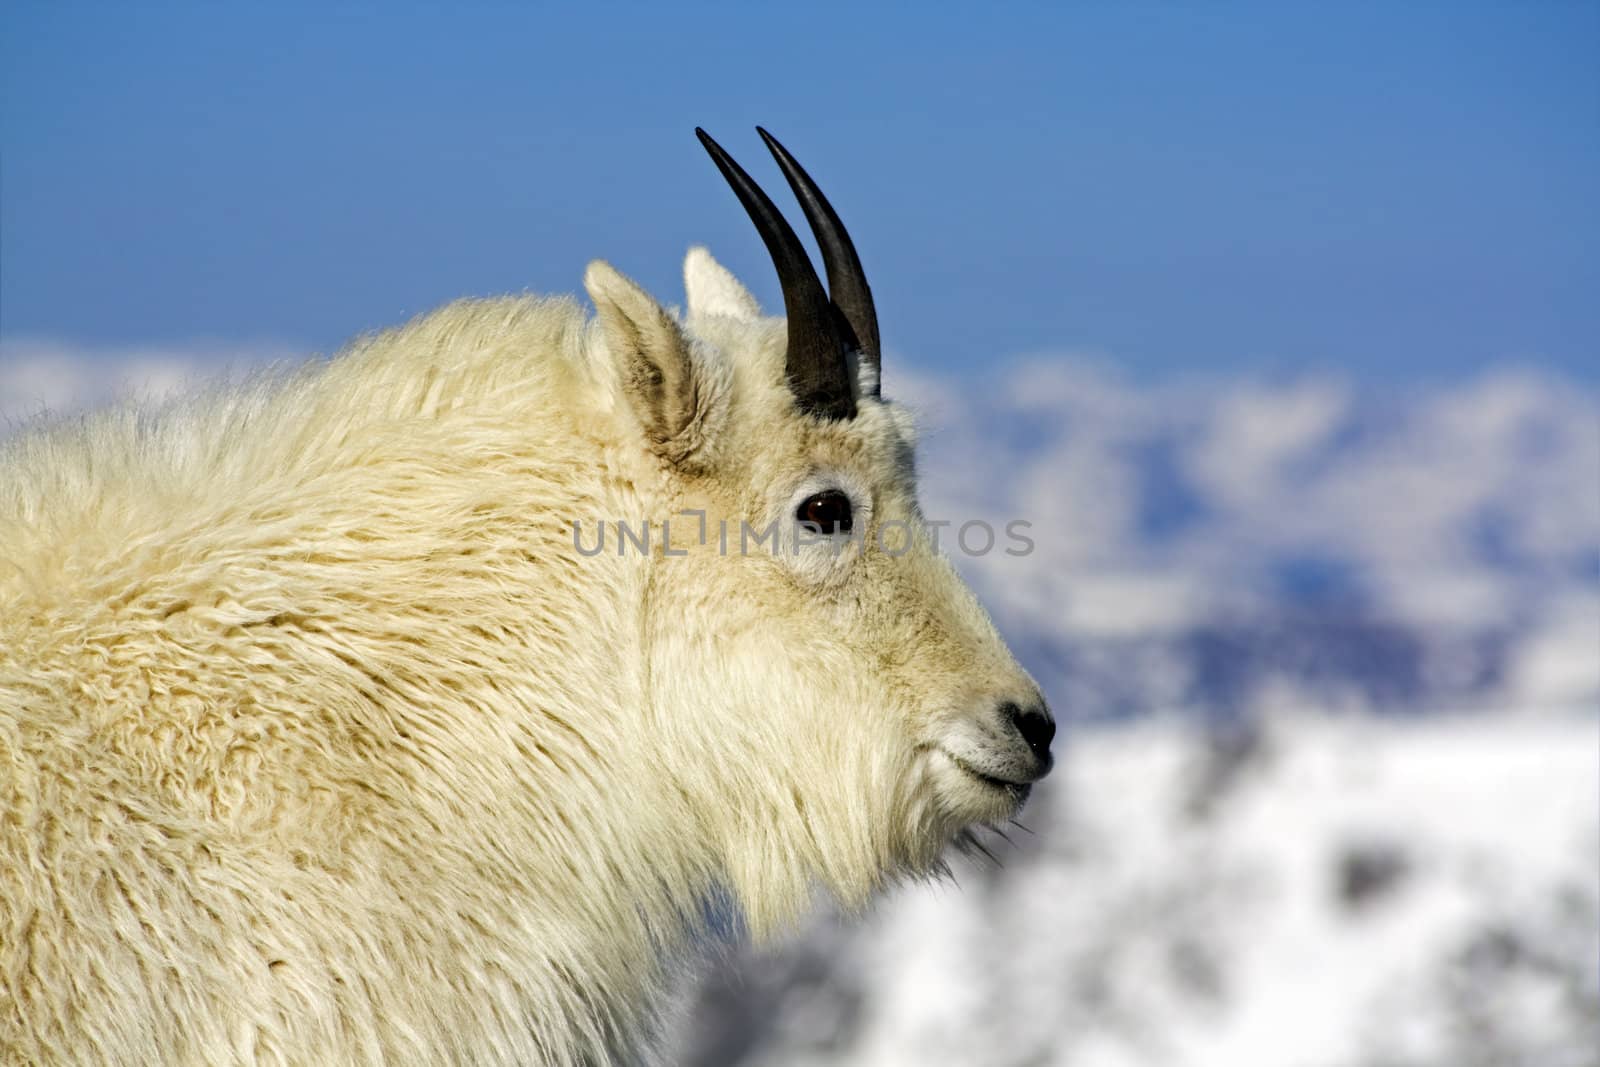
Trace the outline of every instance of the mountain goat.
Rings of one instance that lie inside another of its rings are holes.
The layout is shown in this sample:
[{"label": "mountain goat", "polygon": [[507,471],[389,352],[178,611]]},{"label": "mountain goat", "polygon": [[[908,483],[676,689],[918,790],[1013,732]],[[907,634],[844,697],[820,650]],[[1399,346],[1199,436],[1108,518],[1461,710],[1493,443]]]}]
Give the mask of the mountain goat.
[{"label": "mountain goat", "polygon": [[[941,851],[974,826],[1009,818],[1049,766],[1054,725],[1040,694],[918,520],[908,418],[879,394],[879,328],[859,259],[830,205],[782,146],[761,130],[817,236],[830,285],[825,289],[795,234],[759,187],[702,131],[699,136],[756,225],[780,276],[786,318],[765,318],[749,293],[701,248],[688,253],[686,314],[671,313],[603,261],[587,267],[593,321],[571,301],[516,298],[457,302],[300,371],[200,394],[158,412],[116,409],[23,432],[0,450],[0,1059],[33,1063],[595,1063],[646,1055],[673,968],[727,914],[758,938],[791,922],[820,887],[852,906],[892,879],[938,868]],[[596,523],[651,521],[655,540],[590,548]],[[714,531],[777,531],[754,547]]]}]

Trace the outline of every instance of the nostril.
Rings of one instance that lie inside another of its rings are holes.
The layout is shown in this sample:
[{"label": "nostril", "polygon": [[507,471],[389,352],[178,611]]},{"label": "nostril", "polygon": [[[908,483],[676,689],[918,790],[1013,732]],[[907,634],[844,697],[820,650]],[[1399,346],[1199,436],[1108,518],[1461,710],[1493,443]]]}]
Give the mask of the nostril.
[{"label": "nostril", "polygon": [[1002,711],[1032,751],[1041,758],[1047,758],[1056,730],[1056,723],[1041,707],[1035,706],[1024,709],[1014,703],[1008,702],[1003,706]]}]

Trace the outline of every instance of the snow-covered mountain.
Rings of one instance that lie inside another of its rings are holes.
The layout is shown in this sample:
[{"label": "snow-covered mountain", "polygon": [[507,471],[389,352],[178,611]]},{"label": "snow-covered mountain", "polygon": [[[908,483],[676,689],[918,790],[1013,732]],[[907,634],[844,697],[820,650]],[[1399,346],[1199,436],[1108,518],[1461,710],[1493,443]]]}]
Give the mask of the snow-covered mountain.
[{"label": "snow-covered mountain", "polygon": [[[1011,365],[980,384],[912,375],[891,357],[887,391],[920,412],[925,513],[950,524],[942,536],[1065,721],[1061,767],[1038,791],[1011,842],[989,842],[1003,866],[958,862],[956,883],[899,889],[861,923],[823,915],[788,946],[759,954],[737,947],[686,998],[669,1061],[691,1064],[1263,1065],[1574,1067],[1600,1064],[1600,588],[1600,397],[1591,389],[1525,372],[1390,392],[1325,379],[1134,384],[1085,360],[1045,359]],[[125,384],[168,391],[211,362],[200,352],[90,353],[14,342],[0,349],[0,426],[45,404],[59,409],[103,399]],[[962,553],[959,528],[980,520],[1002,535],[986,554]],[[1007,555],[1006,523],[1027,522],[1032,551]]]},{"label": "snow-covered mountain", "polygon": [[957,557],[1060,710],[1088,720],[1176,708],[1227,717],[1246,712],[1262,699],[1278,707],[1294,689],[1305,704],[1406,712],[1507,706],[1594,706],[1600,684],[1600,403],[1593,391],[1517,372],[1394,396],[1325,381],[1203,383],[1142,388],[1078,364],[1045,360],[1016,368],[983,390],[912,381],[908,390],[930,426],[923,461],[927,511],[937,517],[1029,520],[1037,549],[1029,556]]},{"label": "snow-covered mountain", "polygon": [[1199,737],[1181,722],[1149,720],[1097,729],[1070,740],[1063,769],[1035,797],[1011,846],[990,842],[1004,866],[961,862],[952,883],[901,888],[859,922],[823,916],[790,945],[768,952],[731,951],[699,989],[668,1061],[682,1064],[1044,1067],[1590,1067],[1599,1061],[1600,960],[1600,725],[1593,716],[1408,720],[1293,716],[1224,739]]}]

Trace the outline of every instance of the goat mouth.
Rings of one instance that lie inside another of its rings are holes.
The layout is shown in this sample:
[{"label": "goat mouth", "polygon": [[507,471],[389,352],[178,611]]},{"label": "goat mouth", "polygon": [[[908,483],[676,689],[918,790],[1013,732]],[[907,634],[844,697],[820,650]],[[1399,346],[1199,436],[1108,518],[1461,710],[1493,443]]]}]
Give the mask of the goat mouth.
[{"label": "goat mouth", "polygon": [[986,786],[1006,793],[1018,799],[1025,798],[1031,789],[1031,783],[1011,781],[985,773],[966,761],[946,751],[945,754],[957,768]]}]

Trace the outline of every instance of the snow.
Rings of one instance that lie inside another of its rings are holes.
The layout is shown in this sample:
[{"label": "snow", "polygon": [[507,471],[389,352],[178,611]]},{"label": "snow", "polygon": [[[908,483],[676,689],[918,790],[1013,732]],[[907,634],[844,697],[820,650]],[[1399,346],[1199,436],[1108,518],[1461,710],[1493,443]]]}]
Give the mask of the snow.
[{"label": "snow", "polygon": [[[1075,1067],[1524,1063],[1558,1065],[1594,1062],[1600,925],[1600,723],[1594,716],[1444,717],[1407,722],[1294,714],[1270,720],[1256,734],[1210,739],[1183,722],[1153,719],[1073,736],[1064,765],[1033,802],[999,872],[965,863],[952,883],[911,887],[889,898],[852,936],[830,917],[808,939],[828,946],[828,978],[772,1018],[745,1018],[758,1033],[738,1063],[804,1065],[1070,1064]],[[785,968],[781,954],[743,957],[714,981],[738,987],[742,973]],[[729,1026],[727,1014],[699,1025]]]},{"label": "snow", "polygon": [[1590,590],[1568,593],[1532,627],[1509,664],[1507,686],[1510,691],[1535,700],[1542,706],[1593,706],[1593,695],[1600,690],[1600,592]]},{"label": "snow", "polygon": [[0,437],[17,424],[44,413],[65,413],[127,397],[155,400],[175,394],[228,368],[257,367],[280,361],[304,358],[288,347],[276,345],[204,345],[89,348],[46,339],[8,339],[0,343]]}]

